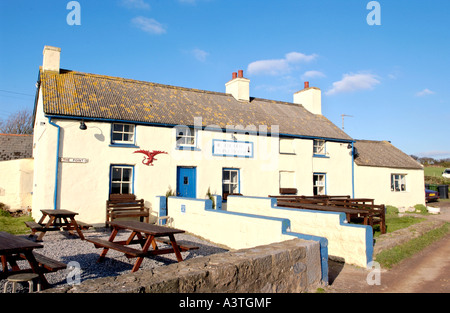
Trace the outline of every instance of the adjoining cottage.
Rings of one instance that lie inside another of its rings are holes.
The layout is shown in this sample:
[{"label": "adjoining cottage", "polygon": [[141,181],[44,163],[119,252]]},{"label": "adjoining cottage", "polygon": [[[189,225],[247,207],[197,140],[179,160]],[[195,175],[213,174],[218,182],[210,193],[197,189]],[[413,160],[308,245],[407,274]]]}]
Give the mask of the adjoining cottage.
[{"label": "adjoining cottage", "polygon": [[424,175],[423,166],[387,141],[356,140],[355,145],[359,156],[355,160],[355,192],[358,197],[365,198],[382,199],[383,203],[399,207],[412,207],[417,204],[425,204]]},{"label": "adjoining cottage", "polygon": [[[105,219],[105,202],[111,193],[131,193],[146,200],[148,207],[155,206],[156,198],[172,190],[179,196],[204,199],[208,192],[222,196],[225,201],[229,193],[263,197],[281,194],[316,195],[339,195],[362,196],[368,188],[378,188],[368,176],[355,175],[360,165],[355,165],[354,140],[321,114],[321,90],[306,83],[304,89],[294,94],[292,103],[255,98],[249,95],[249,79],[245,78],[242,71],[232,74],[232,79],[225,84],[225,93],[200,90],[60,69],[60,48],[45,46],[43,65],[40,69],[34,115],[34,170],[33,215],[38,216],[41,208],[62,208],[79,212],[81,220],[91,223],[103,223]],[[378,193],[375,203],[386,203],[386,194]],[[417,199],[417,203],[423,203],[424,199]],[[379,175],[371,172],[366,175]]]}]

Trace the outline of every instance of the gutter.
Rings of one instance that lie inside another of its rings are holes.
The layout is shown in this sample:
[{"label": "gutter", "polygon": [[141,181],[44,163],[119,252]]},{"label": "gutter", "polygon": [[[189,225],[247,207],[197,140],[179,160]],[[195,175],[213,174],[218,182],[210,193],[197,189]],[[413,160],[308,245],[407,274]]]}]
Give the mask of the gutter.
[{"label": "gutter", "polygon": [[[83,117],[60,115],[45,115],[50,118],[66,119],[75,120],[83,119],[85,121],[103,122],[114,123],[126,123],[130,124],[139,125],[161,127],[168,127],[172,128],[178,126],[192,127],[192,125],[185,125],[175,124],[161,123],[151,122],[135,121],[120,119],[103,118],[87,117]],[[303,139],[320,139],[328,141],[346,143],[352,143],[356,141],[353,139],[345,139],[333,138],[318,136],[299,135],[280,133],[275,132],[273,137],[287,137]],[[204,130],[222,132],[227,132],[227,128],[222,128],[206,126],[196,125],[194,123],[193,127],[197,129]],[[236,129],[232,128],[234,129],[229,129],[230,132],[236,133],[240,133],[252,135],[259,135],[259,131],[254,131],[246,129]],[[261,132],[263,133],[272,137],[272,133],[268,132]]]},{"label": "gutter", "polygon": [[59,157],[60,145],[60,139],[61,127],[53,122],[51,121],[51,117],[48,117],[48,120],[49,124],[57,128],[58,131],[57,136],[56,158],[55,176],[54,195],[54,210],[57,210],[57,205],[58,187],[59,167],[59,163],[60,155]]}]

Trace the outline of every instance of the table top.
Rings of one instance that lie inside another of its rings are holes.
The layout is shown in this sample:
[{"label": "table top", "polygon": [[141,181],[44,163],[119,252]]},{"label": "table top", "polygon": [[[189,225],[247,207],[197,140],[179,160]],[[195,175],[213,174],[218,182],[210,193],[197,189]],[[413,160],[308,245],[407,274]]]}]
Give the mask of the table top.
[{"label": "table top", "polygon": [[173,228],[151,224],[146,223],[137,221],[116,221],[114,222],[110,222],[109,224],[116,228],[121,229],[126,229],[140,232],[145,233],[149,235],[160,236],[166,236],[172,234],[180,233],[184,233],[186,231]]},{"label": "table top", "polygon": [[43,248],[43,245],[26,239],[21,237],[10,234],[6,232],[0,232],[0,254],[13,253],[23,252],[25,250],[31,250],[35,248]]},{"label": "table top", "polygon": [[67,210],[62,210],[63,209],[59,210],[41,210],[41,212],[47,215],[59,217],[58,216],[64,217],[62,216],[71,216],[78,215],[78,213]]}]

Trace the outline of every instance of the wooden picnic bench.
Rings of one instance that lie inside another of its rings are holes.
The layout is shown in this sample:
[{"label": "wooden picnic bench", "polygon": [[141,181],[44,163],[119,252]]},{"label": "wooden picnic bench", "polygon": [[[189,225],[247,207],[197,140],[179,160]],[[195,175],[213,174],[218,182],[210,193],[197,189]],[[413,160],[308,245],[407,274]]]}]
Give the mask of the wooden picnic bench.
[{"label": "wooden picnic bench", "polygon": [[[0,254],[2,269],[0,272],[0,279],[2,279],[15,274],[24,273],[37,273],[44,289],[50,287],[50,285],[46,279],[44,273],[54,272],[66,268],[66,264],[37,253],[32,250],[42,248],[44,247],[40,244],[27,239],[4,232],[0,232]],[[17,261],[22,259],[27,261],[31,268],[20,268]],[[9,263],[11,269],[7,268]]]},{"label": "wooden picnic bench", "polygon": [[134,217],[139,217],[141,222],[146,221],[144,222],[149,223],[150,212],[149,208],[145,207],[144,203],[144,199],[137,200],[135,194],[110,194],[110,198],[106,202],[106,225],[113,221],[117,218]]},{"label": "wooden picnic bench", "polygon": [[[24,222],[26,226],[31,229],[31,233],[28,237],[33,237],[37,232],[41,232],[40,233],[36,241],[41,241],[46,232],[51,231],[60,231],[62,227],[62,229],[71,233],[74,231],[76,231],[79,237],[84,241],[84,236],[82,230],[88,229],[93,226],[86,223],[80,222],[75,220],[75,215],[78,215],[78,213],[66,210],[41,210],[43,215],[38,222],[30,221]],[[44,222],[48,216],[48,222]]]},{"label": "wooden picnic bench", "polygon": [[[113,230],[108,240],[93,238],[87,238],[86,240],[94,244],[95,248],[104,248],[97,262],[103,261],[109,249],[112,249],[124,253],[127,258],[137,258],[132,270],[133,273],[138,270],[142,262],[144,257],[171,253],[175,253],[178,262],[183,261],[180,252],[199,248],[178,243],[173,235],[185,232],[182,230],[135,221],[119,221],[115,222],[110,222]],[[124,241],[113,241],[120,230],[132,230],[128,239]],[[172,248],[159,248],[156,241],[168,243]],[[128,246],[139,243],[142,249],[138,249]],[[163,239],[159,237],[169,237],[169,240]],[[148,249],[152,246],[152,250]]]}]

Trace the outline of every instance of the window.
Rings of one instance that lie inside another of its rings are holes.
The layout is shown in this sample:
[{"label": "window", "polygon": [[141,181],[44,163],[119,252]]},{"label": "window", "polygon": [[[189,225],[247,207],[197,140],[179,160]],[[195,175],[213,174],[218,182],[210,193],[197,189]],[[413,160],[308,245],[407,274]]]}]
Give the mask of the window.
[{"label": "window", "polygon": [[182,147],[192,148],[196,146],[196,131],[187,127],[180,127],[176,128],[176,144],[178,148],[184,148]]},{"label": "window", "polygon": [[113,165],[111,168],[111,177],[110,194],[128,194],[133,193],[133,167],[129,166]]},{"label": "window", "polygon": [[294,140],[290,138],[280,138],[279,143],[279,153],[282,154],[295,154],[293,143],[294,143]]},{"label": "window", "polygon": [[391,177],[391,191],[395,192],[406,191],[406,175],[402,174],[392,174]]},{"label": "window", "polygon": [[326,151],[325,150],[325,140],[321,140],[316,139],[313,143],[313,154],[316,155],[325,155]]},{"label": "window", "polygon": [[313,174],[313,195],[326,195],[326,174],[322,173],[317,173]]},{"label": "window", "polygon": [[227,197],[230,194],[236,194],[240,193],[239,178],[239,169],[223,169],[223,180],[222,185],[223,197],[225,201]]},{"label": "window", "polygon": [[135,134],[135,127],[134,125],[126,124],[119,124],[115,123],[113,124],[112,125],[112,143],[115,144],[133,144],[134,146]]}]

